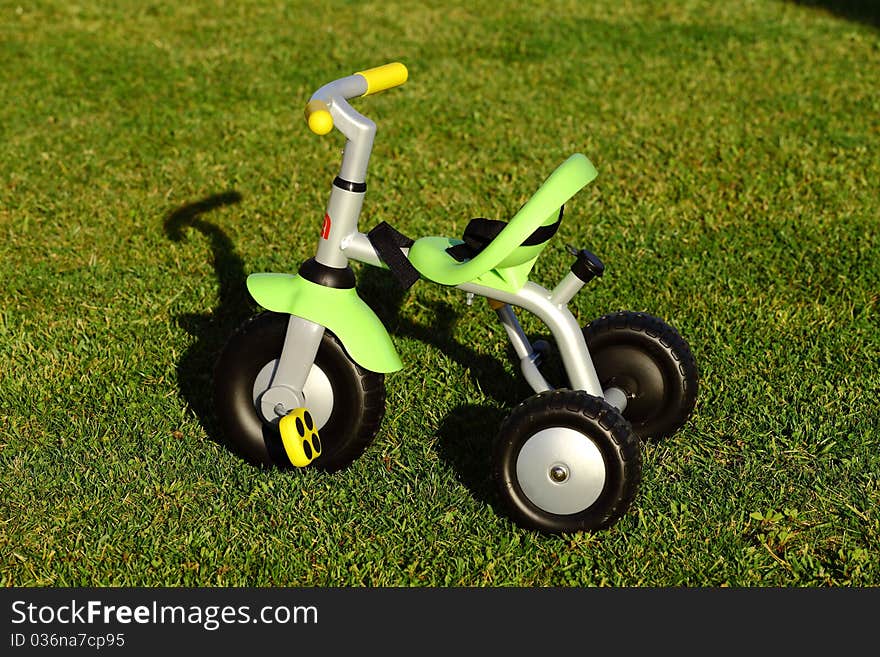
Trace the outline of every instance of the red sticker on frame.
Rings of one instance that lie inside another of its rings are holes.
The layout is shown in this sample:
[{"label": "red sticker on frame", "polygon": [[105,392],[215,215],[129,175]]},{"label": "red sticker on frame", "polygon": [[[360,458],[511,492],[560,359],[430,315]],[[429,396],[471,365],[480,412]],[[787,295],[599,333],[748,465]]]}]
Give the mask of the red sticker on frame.
[{"label": "red sticker on frame", "polygon": [[325,213],[324,217],[324,221],[321,234],[322,239],[326,240],[328,239],[331,226],[331,220],[329,214]]}]

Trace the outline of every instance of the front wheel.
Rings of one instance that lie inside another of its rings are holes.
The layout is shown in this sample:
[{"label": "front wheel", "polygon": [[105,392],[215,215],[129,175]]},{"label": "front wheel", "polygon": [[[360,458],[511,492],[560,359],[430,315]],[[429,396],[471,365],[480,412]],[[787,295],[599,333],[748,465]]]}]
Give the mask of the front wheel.
[{"label": "front wheel", "polygon": [[507,514],[520,526],[549,533],[592,531],[609,527],[625,513],[635,496],[641,477],[641,457],[639,441],[618,411],[606,402],[583,391],[557,390],[540,393],[527,399],[510,414],[501,427],[493,452],[493,477],[498,495]]},{"label": "front wheel", "polygon": [[[287,467],[291,465],[283,446],[277,423],[267,423],[258,410],[260,396],[268,387],[280,356],[290,315],[264,312],[249,320],[229,340],[216,363],[214,377],[214,395],[216,412],[222,432],[232,447],[249,461],[262,465]],[[352,361],[335,335],[325,330],[313,365],[303,390],[306,404],[320,433],[321,453],[312,463],[316,467],[332,471],[344,468],[360,456],[375,436],[384,414],[385,402],[384,375],[365,370]]]},{"label": "front wheel", "polygon": [[660,319],[647,314],[627,311],[603,316],[593,321],[582,330],[603,391],[613,387],[623,390],[628,402],[622,414],[631,424],[637,435],[643,440],[660,439],[673,435],[687,420],[695,408],[698,386],[698,372],[694,357],[687,343],[675,329]]}]

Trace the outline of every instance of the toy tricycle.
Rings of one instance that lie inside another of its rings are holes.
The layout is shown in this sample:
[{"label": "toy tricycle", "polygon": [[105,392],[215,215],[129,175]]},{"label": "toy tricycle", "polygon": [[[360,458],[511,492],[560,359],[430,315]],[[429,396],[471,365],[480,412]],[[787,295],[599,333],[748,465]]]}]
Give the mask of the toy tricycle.
[{"label": "toy tricycle", "polygon": [[[507,333],[524,377],[535,393],[514,409],[502,424],[492,454],[492,474],[501,503],[511,518],[521,526],[546,532],[592,531],[611,525],[623,515],[634,498],[641,476],[640,439],[657,439],[677,432],[693,411],[697,394],[697,369],[690,348],[674,328],[645,313],[620,312],[598,318],[582,329],[566,305],[587,282],[603,273],[604,264],[590,251],[568,247],[574,259],[569,272],[551,291],[528,280],[529,273],[562,221],[564,204],[598,174],[586,156],[576,153],[563,162],[508,222],[480,218],[470,221],[461,239],[441,237],[408,238],[383,221],[366,235],[357,229],[366,188],[366,174],[377,125],[351,107],[348,101],[404,84],[408,75],[405,65],[393,63],[332,81],[315,92],[304,109],[309,129],[322,136],[336,127],[347,139],[338,176],[334,180],[315,257],[303,263],[296,274],[256,273],[247,278],[248,292],[266,311],[249,320],[232,336],[219,357],[214,374],[216,413],[227,439],[247,460],[264,465],[314,467],[334,472],[357,459],[377,433],[385,408],[384,375],[403,367],[385,326],[357,293],[349,259],[388,269],[405,288],[422,279],[485,297]],[[538,368],[547,345],[532,345],[517,320],[513,306],[531,312],[545,323],[559,351],[569,387],[553,390]]]}]

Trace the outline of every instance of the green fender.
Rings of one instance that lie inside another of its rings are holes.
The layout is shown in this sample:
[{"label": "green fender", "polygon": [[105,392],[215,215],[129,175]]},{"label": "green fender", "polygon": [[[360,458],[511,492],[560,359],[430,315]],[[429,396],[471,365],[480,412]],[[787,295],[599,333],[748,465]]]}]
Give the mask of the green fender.
[{"label": "green fender", "polygon": [[341,289],[326,287],[307,280],[298,275],[275,273],[257,273],[247,277],[247,287],[254,300],[267,310],[294,315],[322,325],[335,334],[353,360],[363,368],[374,372],[387,373],[399,370],[403,365],[386,329],[374,312],[358,295],[355,288]]}]

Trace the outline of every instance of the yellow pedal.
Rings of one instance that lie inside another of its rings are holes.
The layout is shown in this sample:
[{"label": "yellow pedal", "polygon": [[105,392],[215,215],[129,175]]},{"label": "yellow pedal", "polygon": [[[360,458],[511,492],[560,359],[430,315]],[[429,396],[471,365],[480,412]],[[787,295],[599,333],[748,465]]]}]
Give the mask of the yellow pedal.
[{"label": "yellow pedal", "polygon": [[311,415],[306,408],[296,408],[280,420],[279,429],[286,454],[293,465],[297,467],[305,467],[321,454],[321,443],[317,428]]}]

